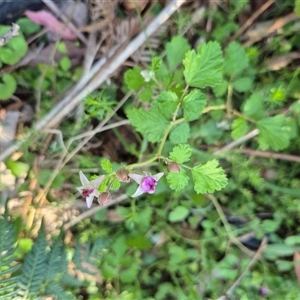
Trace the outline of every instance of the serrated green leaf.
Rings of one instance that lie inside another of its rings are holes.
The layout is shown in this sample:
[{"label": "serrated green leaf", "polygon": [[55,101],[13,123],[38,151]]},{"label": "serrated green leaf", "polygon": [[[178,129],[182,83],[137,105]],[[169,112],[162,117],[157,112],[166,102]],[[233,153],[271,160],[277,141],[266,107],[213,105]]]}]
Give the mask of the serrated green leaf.
[{"label": "serrated green leaf", "polygon": [[186,207],[182,206],[177,206],[174,210],[170,212],[169,217],[169,221],[172,222],[178,222],[183,220],[188,216],[189,212],[189,211]]},{"label": "serrated green leaf", "polygon": [[183,63],[185,67],[184,72],[184,76],[187,84],[190,86],[201,88],[208,86],[214,87],[221,83],[222,79],[222,71],[224,62],[220,45],[218,42],[208,42],[207,44],[203,44],[199,47],[198,54],[193,50],[188,51],[185,56]]},{"label": "serrated green leaf", "polygon": [[259,131],[258,141],[261,149],[265,150],[270,148],[276,151],[284,149],[289,146],[290,134],[290,127],[286,126],[286,122],[285,118],[281,115],[276,116],[262,119],[257,122],[257,126],[260,132]]},{"label": "serrated green leaf", "polygon": [[121,184],[118,180],[114,180],[110,186],[110,189],[113,190],[118,190],[120,188]]},{"label": "serrated green leaf", "polygon": [[169,172],[166,177],[167,180],[169,184],[169,186],[172,190],[179,191],[183,190],[186,185],[188,184],[189,178],[184,169],[180,169],[180,172]]},{"label": "serrated green leaf", "polygon": [[134,68],[126,71],[124,76],[124,80],[129,89],[133,90],[137,90],[144,85],[145,85],[145,81],[141,74],[140,75],[141,69],[137,67]]},{"label": "serrated green leaf", "polygon": [[147,88],[143,89],[139,95],[140,100],[143,102],[150,102],[150,101],[153,97],[153,92],[151,87],[145,87]]},{"label": "serrated green leaf", "polygon": [[155,105],[163,116],[167,119],[172,120],[174,113],[178,104],[178,96],[173,92],[164,90],[157,96]]},{"label": "serrated green leaf", "polygon": [[170,141],[174,144],[181,144],[186,143],[190,136],[190,127],[188,123],[182,123],[180,124],[175,126],[172,130],[169,137]]},{"label": "serrated green leaf", "polygon": [[207,104],[206,95],[198,90],[194,89],[196,90],[193,90],[189,93],[183,98],[182,105],[184,112],[184,118],[188,121],[192,121],[198,119],[199,117],[202,113],[203,109],[206,105]]},{"label": "serrated green leaf", "polygon": [[236,76],[239,74],[248,67],[249,63],[249,60],[245,50],[238,42],[232,41],[228,46],[225,51],[226,55],[225,57],[225,61],[224,70],[226,74],[232,76]]},{"label": "serrated green leaf", "polygon": [[228,89],[228,85],[229,85],[228,81],[224,80],[220,83],[220,84],[214,87],[213,90],[214,94],[218,97],[224,96],[226,93]]},{"label": "serrated green leaf", "polygon": [[245,92],[250,90],[252,83],[252,78],[248,77],[243,77],[238,79],[233,82],[233,88],[239,92]]},{"label": "serrated green leaf", "polygon": [[181,164],[190,160],[190,157],[192,153],[190,146],[187,144],[181,144],[176,146],[175,146],[169,156],[171,160],[180,164]]},{"label": "serrated green leaf", "polygon": [[233,122],[231,128],[232,126],[232,131],[231,135],[234,140],[236,140],[241,137],[245,135],[247,133],[248,129],[248,125],[246,120],[242,118],[236,118]]},{"label": "serrated green leaf", "polygon": [[247,116],[251,118],[258,119],[263,118],[265,115],[265,111],[263,108],[263,99],[261,95],[257,93],[253,93],[246,101],[243,108],[243,113]]},{"label": "serrated green leaf", "polygon": [[151,63],[151,71],[152,69],[155,73],[158,69],[159,70],[160,67],[162,63],[162,61],[161,57],[157,56],[156,56],[152,58]]},{"label": "serrated green leaf", "polygon": [[107,173],[108,173],[108,174],[113,172],[112,165],[110,160],[106,158],[104,158],[100,160],[100,164],[102,169]]},{"label": "serrated green leaf", "polygon": [[217,190],[218,191],[225,187],[228,181],[223,169],[218,167],[218,160],[213,160],[201,165],[195,166],[192,170],[192,174],[194,182],[194,188],[197,193],[212,193]]},{"label": "serrated green leaf", "polygon": [[169,124],[169,122],[160,112],[154,102],[149,112],[141,108],[139,109],[131,108],[126,111],[126,114],[131,123],[136,129],[140,133],[148,138],[150,142],[156,142],[160,141],[163,135],[166,128]]},{"label": "serrated green leaf", "polygon": [[167,43],[165,48],[166,50],[166,56],[167,60],[170,70],[171,70],[175,69],[178,65],[182,63],[182,61],[184,58],[185,54],[190,48],[189,44],[185,38],[181,36],[174,36],[171,41]]}]

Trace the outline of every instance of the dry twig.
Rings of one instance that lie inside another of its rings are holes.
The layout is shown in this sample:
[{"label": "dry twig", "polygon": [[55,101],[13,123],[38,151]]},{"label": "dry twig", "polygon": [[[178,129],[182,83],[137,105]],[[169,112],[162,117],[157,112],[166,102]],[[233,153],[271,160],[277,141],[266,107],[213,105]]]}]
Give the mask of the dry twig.
[{"label": "dry twig", "polygon": [[0,47],[1,47],[7,43],[11,39],[14,37],[18,36],[19,34],[19,29],[20,29],[19,25],[18,25],[14,23],[12,23],[12,25],[9,31],[0,37]]}]

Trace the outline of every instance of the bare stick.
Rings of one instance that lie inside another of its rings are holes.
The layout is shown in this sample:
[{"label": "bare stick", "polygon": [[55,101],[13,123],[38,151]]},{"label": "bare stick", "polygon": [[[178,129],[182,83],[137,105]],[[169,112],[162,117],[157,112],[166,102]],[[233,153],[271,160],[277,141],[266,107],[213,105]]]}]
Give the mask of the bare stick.
[{"label": "bare stick", "polygon": [[0,39],[0,47],[6,44],[11,39],[14,37],[18,36],[19,34],[19,29],[20,29],[19,25],[18,25],[14,23],[12,23],[12,25],[9,31],[3,35],[2,36]]},{"label": "bare stick", "polygon": [[[99,60],[87,75],[78,84],[78,88],[76,88],[68,95],[40,121],[36,125],[33,131],[39,131],[43,129],[52,127],[63,119],[79,104],[81,100],[96,89],[128,59],[146,40],[152,34],[164,23],[170,18],[172,14],[178,10],[182,4],[186,3],[186,0],[174,0],[166,6],[162,11],[149,25],[144,32],[141,33],[128,44],[126,48],[117,55],[103,69],[103,71],[95,75],[99,69],[103,66],[106,61],[105,59]],[[0,155],[0,161],[4,160],[8,157],[30,138],[31,134],[27,134],[24,138],[5,150]]]},{"label": "bare stick", "polygon": [[265,247],[267,243],[267,237],[264,237],[259,248],[255,254],[252,259],[243,272],[234,283],[226,293],[222,296],[217,299],[217,300],[221,300],[232,299],[229,297],[231,297],[234,291],[240,283],[247,273],[257,262],[260,258]]},{"label": "bare stick", "polygon": [[124,200],[128,199],[128,196],[124,194],[122,195],[121,195],[114,200],[105,205],[101,206],[102,205],[98,205],[86,211],[75,218],[71,221],[65,224],[64,226],[64,230],[67,230],[73,226],[77,224],[84,219],[93,215],[97,212],[108,207],[116,204],[123,201]]},{"label": "bare stick", "polygon": [[269,7],[274,3],[274,0],[269,0],[264,4],[253,14],[251,16],[240,28],[231,38],[231,40],[235,40],[251,25],[259,16],[260,15]]}]

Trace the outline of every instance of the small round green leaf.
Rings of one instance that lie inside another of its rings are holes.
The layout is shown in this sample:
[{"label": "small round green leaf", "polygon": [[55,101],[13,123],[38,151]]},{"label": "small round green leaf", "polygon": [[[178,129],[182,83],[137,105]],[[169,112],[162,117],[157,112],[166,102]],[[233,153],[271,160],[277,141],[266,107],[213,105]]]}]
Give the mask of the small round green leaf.
[{"label": "small round green leaf", "polygon": [[170,211],[169,217],[169,221],[172,222],[178,222],[183,220],[188,216],[189,212],[189,211],[186,207],[182,206],[177,206],[171,213]]}]

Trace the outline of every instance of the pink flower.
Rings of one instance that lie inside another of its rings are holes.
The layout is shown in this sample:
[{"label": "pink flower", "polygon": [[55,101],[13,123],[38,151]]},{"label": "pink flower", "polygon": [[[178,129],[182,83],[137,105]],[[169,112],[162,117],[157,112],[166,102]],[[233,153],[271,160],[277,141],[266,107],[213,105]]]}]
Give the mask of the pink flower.
[{"label": "pink flower", "polygon": [[136,191],[132,196],[133,197],[137,197],[144,193],[154,194],[155,190],[158,180],[165,174],[162,172],[160,173],[158,173],[152,176],[151,174],[143,176],[142,175],[134,174],[128,174],[128,176],[139,184],[139,186]]},{"label": "pink flower", "polygon": [[105,177],[106,176],[102,175],[95,179],[96,180],[89,181],[82,171],[79,172],[80,179],[82,186],[76,188],[81,193],[82,197],[86,198],[87,207],[90,208],[92,204],[94,197],[99,197],[100,194],[98,190],[97,189],[98,187],[104,179]]}]

